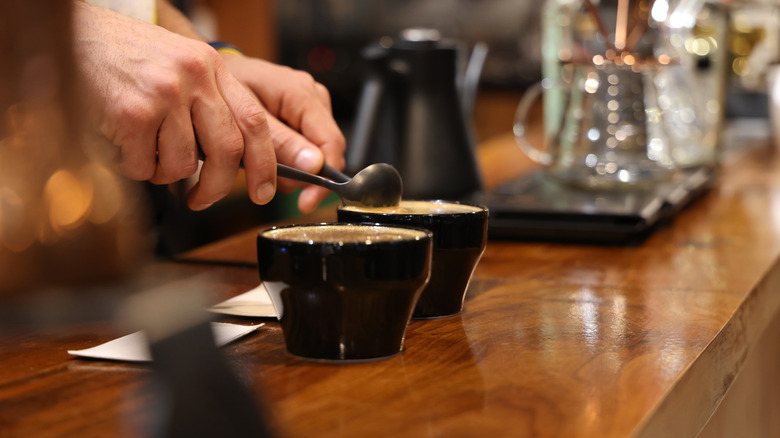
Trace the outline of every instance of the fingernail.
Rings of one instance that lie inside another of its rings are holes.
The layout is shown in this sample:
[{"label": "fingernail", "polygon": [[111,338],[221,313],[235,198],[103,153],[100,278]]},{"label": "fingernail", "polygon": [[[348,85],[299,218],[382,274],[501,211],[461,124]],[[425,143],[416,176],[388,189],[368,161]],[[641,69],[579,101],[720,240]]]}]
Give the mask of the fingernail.
[{"label": "fingernail", "polygon": [[318,166],[321,160],[321,155],[317,151],[310,149],[306,148],[301,151],[297,156],[294,164],[297,168],[308,171],[313,171],[316,166]]},{"label": "fingernail", "polygon": [[275,188],[273,183],[268,182],[261,185],[258,189],[256,193],[257,198],[260,203],[264,204],[270,201],[273,197],[275,193]]}]

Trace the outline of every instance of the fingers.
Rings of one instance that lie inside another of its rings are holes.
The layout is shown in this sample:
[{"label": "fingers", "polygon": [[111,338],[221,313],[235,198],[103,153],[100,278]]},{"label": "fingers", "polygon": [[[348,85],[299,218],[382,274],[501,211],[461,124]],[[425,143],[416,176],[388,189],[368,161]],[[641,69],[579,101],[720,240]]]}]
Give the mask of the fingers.
[{"label": "fingers", "polygon": [[272,198],[275,187],[275,155],[263,108],[251,93],[228,73],[220,55],[206,44],[96,6],[78,4],[74,9],[74,37],[75,61],[84,81],[88,101],[94,108],[89,112],[103,135],[120,148],[122,169],[129,178],[165,184],[184,178],[196,171],[196,144],[200,145],[206,157],[198,182],[190,192],[188,203],[193,210],[202,210],[228,194],[234,183],[242,157],[245,163],[252,201],[263,204]]},{"label": "fingers", "polygon": [[[268,116],[268,120],[276,150],[276,155],[279,162],[308,172],[315,173],[319,172],[324,162],[324,156],[321,150],[303,136],[272,116]],[[318,186],[308,185],[303,188],[298,199],[298,209],[305,214],[312,212],[326,197],[330,195],[331,191]],[[286,191],[296,187],[302,187],[302,183],[282,178],[279,182],[280,187]]]},{"label": "fingers", "polygon": [[[276,149],[276,155],[279,162],[308,172],[315,173],[319,172],[324,161],[324,155],[320,149],[300,134],[278,120],[272,116],[268,116],[269,124]],[[332,191],[321,187],[309,185],[303,188],[298,199],[298,209],[305,214],[312,212]],[[302,186],[302,184],[285,178],[279,180],[280,187],[284,190]]]},{"label": "fingers", "polygon": [[258,204],[265,204],[273,198],[276,190],[276,156],[269,126],[264,110],[254,96],[222,67],[217,73],[217,84],[230,110],[234,116],[244,141],[243,161],[246,174],[248,191],[251,199]]},{"label": "fingers", "polygon": [[[338,169],[344,169],[344,153],[346,149],[346,142],[341,131],[333,118],[330,106],[330,97],[325,87],[311,79],[311,85],[299,88],[297,92],[285,93],[285,99],[280,108],[279,117],[286,122],[294,129],[299,131],[314,144],[320,148],[325,156],[326,161]],[[316,99],[309,98],[311,95],[320,96]],[[309,94],[305,95],[303,90],[309,90]]]},{"label": "fingers", "polygon": [[332,116],[332,111],[330,94],[326,87],[319,82],[315,82],[315,90],[321,101],[323,105],[328,111]]},{"label": "fingers", "polygon": [[241,82],[245,84],[259,97],[270,113],[274,115],[294,130],[298,131],[314,145],[321,149],[327,162],[338,169],[343,169],[346,144],[344,137],[332,116],[330,95],[323,85],[315,81],[310,74],[257,59],[231,56],[226,62],[231,71]]},{"label": "fingers", "polygon": [[152,139],[149,141],[138,141],[138,146],[134,145],[135,142],[130,142],[120,146],[120,162],[121,172],[127,177],[137,181],[145,181],[150,179],[155,173],[157,160],[155,150],[144,146],[150,144],[154,144]]},{"label": "fingers", "polygon": [[155,184],[169,184],[193,175],[198,170],[198,158],[194,132],[189,107],[181,106],[174,111],[171,111],[161,124],[157,138],[157,163],[155,175],[149,181]]},{"label": "fingers", "polygon": [[268,120],[271,130],[276,157],[279,162],[310,173],[316,173],[321,169],[324,162],[324,158],[323,154],[319,148],[299,133],[295,131],[274,117],[269,116]]},{"label": "fingers", "polygon": [[196,135],[206,158],[201,169],[199,180],[190,192],[188,198],[188,204],[190,208],[197,211],[208,207],[229,193],[236,176],[243,151],[243,138],[226,104],[220,99],[203,99],[195,102],[192,108],[192,118]]},{"label": "fingers", "polygon": [[322,202],[326,198],[331,194],[331,191],[321,187],[315,186],[306,186],[301,192],[298,199],[298,207],[301,213],[306,214],[313,212]]},{"label": "fingers", "polygon": [[116,144],[120,147],[120,164],[122,173],[129,178],[139,181],[144,181],[153,177],[156,171],[157,159],[157,127],[160,123],[157,114],[150,110],[145,110],[143,105],[135,105],[130,102],[124,102],[124,104],[118,111],[122,116],[127,124],[136,128],[123,133],[120,137],[115,139]]},{"label": "fingers", "polygon": [[329,113],[325,113],[321,111],[310,110],[305,112],[299,129],[301,133],[315,144],[319,146],[325,156],[325,160],[337,169],[343,169],[345,165],[344,154],[346,150],[346,141],[335,121]]},{"label": "fingers", "polygon": [[[289,127],[272,116],[268,116],[271,133],[276,151],[277,160],[281,163],[311,173],[318,173],[322,167],[324,160],[324,156],[319,148],[313,144],[300,134]],[[306,184],[289,179],[283,178],[278,180],[279,188],[285,192],[288,192],[295,188],[302,187]]]}]

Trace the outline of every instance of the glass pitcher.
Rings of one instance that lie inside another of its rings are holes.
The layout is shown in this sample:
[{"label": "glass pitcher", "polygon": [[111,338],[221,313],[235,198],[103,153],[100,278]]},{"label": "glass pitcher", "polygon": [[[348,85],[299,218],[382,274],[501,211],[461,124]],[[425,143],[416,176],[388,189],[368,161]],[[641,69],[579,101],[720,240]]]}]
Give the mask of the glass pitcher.
[{"label": "glass pitcher", "polygon": [[[603,0],[599,2],[584,0],[551,0],[546,3],[543,12],[543,82],[529,90],[519,104],[514,126],[517,142],[528,156],[546,166],[550,174],[566,182],[590,188],[630,188],[651,185],[674,176],[676,168],[689,165],[678,158],[692,155],[691,150],[700,150],[708,129],[704,116],[705,99],[697,77],[696,59],[687,52],[686,42],[690,42],[699,6],[682,2],[671,4],[663,0]],[[526,136],[525,118],[540,94],[543,98],[545,145],[533,146]]]}]

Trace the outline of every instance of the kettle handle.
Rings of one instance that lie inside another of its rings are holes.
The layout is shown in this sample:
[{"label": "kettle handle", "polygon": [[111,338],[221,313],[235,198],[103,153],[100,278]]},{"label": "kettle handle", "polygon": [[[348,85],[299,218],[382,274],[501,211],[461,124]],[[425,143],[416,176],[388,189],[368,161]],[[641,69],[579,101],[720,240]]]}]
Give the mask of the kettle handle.
[{"label": "kettle handle", "polygon": [[349,166],[365,166],[371,139],[371,134],[377,121],[379,105],[383,95],[385,86],[383,78],[379,75],[373,75],[365,82],[357,108],[357,113],[353,135],[351,144],[347,151],[346,160]]},{"label": "kettle handle", "polygon": [[516,111],[514,119],[513,130],[516,142],[525,155],[534,161],[546,166],[550,165],[553,161],[553,157],[551,153],[536,147],[531,143],[526,135],[527,130],[526,125],[528,115],[535,102],[541,97],[544,87],[541,81],[527,89],[521,98]]},{"label": "kettle handle", "polygon": [[461,95],[461,105],[463,112],[464,120],[470,121],[472,117],[480,78],[488,52],[488,45],[483,42],[478,42],[473,48],[463,76]]}]

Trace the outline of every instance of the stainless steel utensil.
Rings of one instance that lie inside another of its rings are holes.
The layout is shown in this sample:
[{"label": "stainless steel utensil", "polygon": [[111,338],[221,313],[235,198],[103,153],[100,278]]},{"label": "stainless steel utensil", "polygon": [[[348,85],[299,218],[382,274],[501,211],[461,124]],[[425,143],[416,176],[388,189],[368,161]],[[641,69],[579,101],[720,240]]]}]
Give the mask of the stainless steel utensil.
[{"label": "stainless steel utensil", "polygon": [[[317,176],[282,164],[277,163],[277,176],[295,180],[324,187],[336,193],[345,205],[352,205],[374,207],[395,206],[400,202],[403,192],[403,186],[400,174],[393,166],[385,163],[377,163],[368,166],[351,178],[325,163]],[[198,144],[198,153],[201,160],[205,159],[205,154]],[[244,168],[243,161],[240,168]]]},{"label": "stainless steel utensil", "polygon": [[312,174],[281,164],[277,164],[277,172],[278,176],[321,186],[333,191],[339,196],[345,205],[355,205],[373,207],[393,206],[400,202],[403,191],[402,181],[400,175],[394,167],[385,163],[377,163],[368,166],[351,178],[325,164],[319,175]]}]

